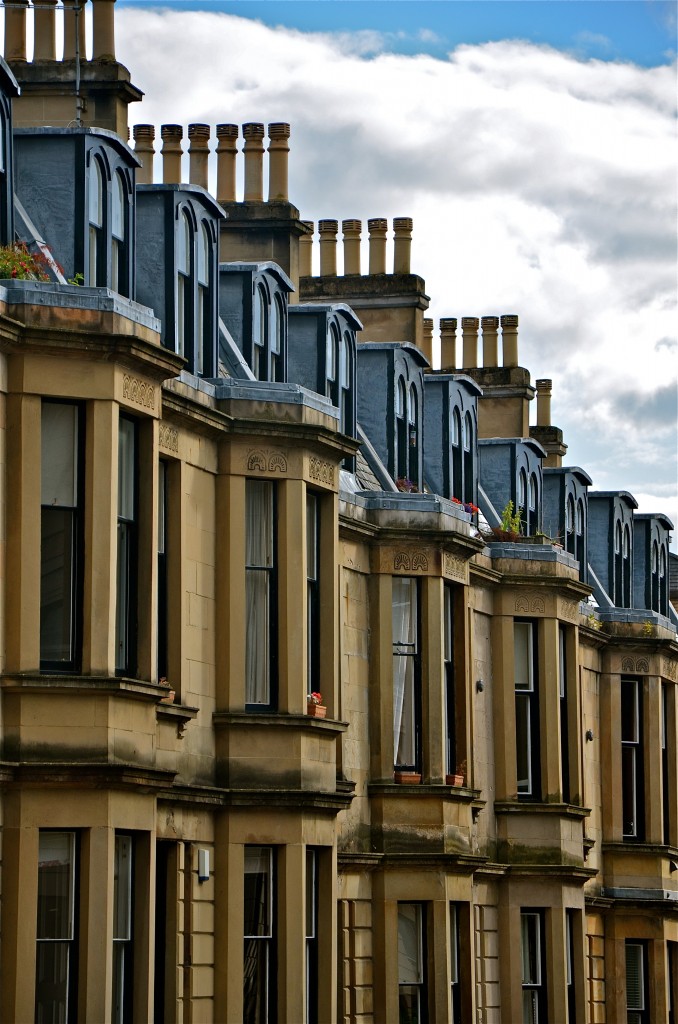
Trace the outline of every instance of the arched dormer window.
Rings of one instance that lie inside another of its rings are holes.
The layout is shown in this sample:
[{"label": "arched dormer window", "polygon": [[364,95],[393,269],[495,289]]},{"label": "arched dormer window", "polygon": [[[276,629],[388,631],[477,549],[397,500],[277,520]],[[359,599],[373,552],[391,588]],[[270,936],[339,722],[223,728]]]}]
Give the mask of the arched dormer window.
[{"label": "arched dormer window", "polygon": [[197,241],[197,323],[195,351],[195,372],[202,375],[207,372],[211,372],[210,345],[212,334],[210,294],[211,242],[206,224],[202,221]]},{"label": "arched dormer window", "polygon": [[93,157],[90,164],[88,178],[88,256],[87,285],[95,287],[106,284],[106,264],[104,218],[104,175],[101,163],[98,157]]},{"label": "arched dormer window", "polygon": [[407,395],[404,377],[398,377],[396,389],[396,452],[395,469],[397,478],[407,478],[408,472],[407,415]]},{"label": "arched dormer window", "polygon": [[271,354],[270,359],[270,380],[275,381],[282,381],[283,375],[285,316],[281,300],[279,295],[275,295],[270,309],[270,320],[269,329]]},{"label": "arched dormer window", "polygon": [[651,555],[651,608],[655,611],[659,611],[659,556],[657,543],[653,541]]},{"label": "arched dormer window", "polygon": [[267,355],[268,317],[268,304],[266,291],[262,284],[258,284],[255,288],[254,295],[252,339],[252,371],[258,380],[266,381],[268,377]]},{"label": "arched dormer window", "polygon": [[622,524],[618,521],[615,526],[614,541],[614,602],[616,607],[624,607],[623,582],[622,538]]},{"label": "arched dormer window", "polygon": [[583,501],[581,499],[577,502],[576,519],[576,541],[575,554],[580,565],[580,569],[583,570],[585,561],[585,513]]},{"label": "arched dormer window", "polygon": [[340,428],[343,433],[352,432],[352,426],[350,412],[350,337],[346,331],[339,341],[339,394]]},{"label": "arched dormer window", "polygon": [[113,176],[112,185],[111,210],[111,289],[125,295],[128,291],[125,271],[127,259],[126,243],[127,199],[127,191],[121,172],[117,171]]},{"label": "arched dormer window", "polygon": [[668,610],[667,583],[666,574],[666,552],[663,544],[660,549],[659,558],[659,582],[658,580],[659,594],[658,611],[663,615],[667,616]]},{"label": "arched dormer window", "polygon": [[473,419],[470,412],[467,411],[464,418],[463,441],[463,489],[462,500],[467,503],[474,503],[475,496],[474,491],[474,457],[475,445]]},{"label": "arched dormer window", "polygon": [[523,531],[526,535],[528,531],[527,506],[527,476],[525,470],[520,470],[518,478],[517,501],[517,506],[516,513],[520,515]]},{"label": "arched dormer window", "polygon": [[567,496],[566,506],[565,529],[565,549],[569,552],[575,554],[575,505],[573,496],[571,494]]},{"label": "arched dormer window", "polygon": [[535,535],[538,525],[538,487],[536,475],[534,473],[530,475],[529,483],[528,502],[528,535]]},{"label": "arched dormer window", "polygon": [[176,291],[177,295],[176,318],[176,352],[186,358],[187,353],[186,349],[190,334],[190,327],[192,320],[192,297],[190,283],[192,267],[193,232],[187,212],[183,209],[179,215],[179,221],[176,246],[176,264],[177,272]]},{"label": "arched dormer window", "polygon": [[326,338],[326,355],[325,366],[326,388],[326,395],[330,398],[334,405],[338,405],[338,375],[339,345],[340,336],[336,324],[332,322],[329,327]]},{"label": "arched dormer window", "polygon": [[408,454],[408,476],[418,489],[419,486],[419,447],[418,442],[419,420],[417,394],[413,383],[409,387],[408,400],[408,425],[407,432]]},{"label": "arched dormer window", "polygon": [[464,500],[463,478],[463,473],[462,436],[461,416],[459,410],[455,408],[452,414],[452,496],[459,498],[460,502]]},{"label": "arched dormer window", "polygon": [[628,525],[624,527],[622,546],[622,581],[623,607],[631,607],[631,556],[630,529]]}]

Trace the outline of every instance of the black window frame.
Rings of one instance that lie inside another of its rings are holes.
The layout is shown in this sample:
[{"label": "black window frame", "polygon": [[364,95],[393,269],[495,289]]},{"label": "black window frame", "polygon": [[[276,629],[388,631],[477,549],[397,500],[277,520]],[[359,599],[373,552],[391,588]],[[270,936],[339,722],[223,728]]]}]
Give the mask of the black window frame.
[{"label": "black window frame", "polygon": [[569,726],[568,719],[568,702],[569,690],[567,644],[567,631],[565,626],[559,623],[558,628],[559,660],[559,715],[561,796],[563,803],[569,803],[571,798],[570,779]]},{"label": "black window frame", "polygon": [[[650,1013],[648,956],[647,940],[625,938],[625,966],[626,1018],[627,1024],[651,1024]],[[642,975],[639,994],[641,1000],[641,1005],[629,1006],[629,949],[636,949],[640,951],[640,964]]]},{"label": "black window frame", "polygon": [[[547,1024],[547,975],[546,952],[545,921],[546,916],[544,908],[520,907],[521,933],[521,983],[523,998],[523,1024]],[[538,932],[535,950],[527,950],[528,957],[531,963],[526,965],[525,933],[524,923],[526,918],[530,918],[538,924]],[[534,981],[526,980],[526,967],[537,967],[537,977]],[[528,1006],[525,996],[530,993],[534,994],[537,999],[531,999],[532,1007]]]},{"label": "black window frame", "polygon": [[[396,935],[397,946],[398,984],[399,1024],[428,1024],[429,1017],[428,1006],[428,956],[427,929],[428,906],[426,902],[404,900],[398,902],[398,925]],[[400,926],[401,910],[404,906],[414,908],[417,913],[418,927],[418,965],[420,980],[416,982],[402,982],[400,968],[401,955]],[[416,1016],[408,1013],[403,1001],[408,989],[416,989],[418,997],[418,1012]]]},{"label": "black window frame", "polygon": [[526,720],[529,730],[529,743],[527,760],[529,789],[520,790],[520,780],[516,774],[518,800],[533,801],[540,801],[542,788],[541,769],[540,705],[539,694],[538,633],[538,621],[529,619],[518,618],[514,620],[514,645],[515,647],[516,626],[525,625],[529,627],[530,633],[529,653],[531,657],[529,686],[521,687],[516,686],[515,660],[514,656],[514,683],[516,718],[516,767],[518,772],[519,757],[518,746],[518,716],[519,700],[525,702],[527,707]]},{"label": "black window frame", "polygon": [[[66,945],[67,955],[68,978],[65,991],[66,1003],[65,1024],[75,1024],[78,1019],[78,977],[80,934],[80,832],[73,829],[39,829],[38,838],[38,860],[36,864],[37,881],[36,890],[36,953],[35,976],[35,1020],[41,1019],[38,1008],[39,992],[39,978],[41,958],[40,949],[48,943],[57,942]],[[54,938],[40,935],[41,907],[41,890],[45,899],[50,897],[44,891],[49,879],[41,875],[40,846],[40,838],[47,835],[65,835],[70,837],[71,857],[71,870],[68,882],[70,890],[70,915],[69,936]],[[53,980],[50,987],[54,985]]]},{"label": "black window frame", "polygon": [[[644,739],[643,735],[644,721],[644,689],[642,679],[635,677],[622,676],[620,697],[621,715],[621,727],[620,731],[621,745],[620,755],[621,765],[622,837],[624,842],[643,842],[645,835],[645,820],[646,816],[644,788]],[[627,728],[631,721],[632,729]]]},{"label": "black window frame", "polygon": [[[119,416],[118,441],[120,459],[121,425],[125,423],[131,424],[134,449],[132,455],[132,475],[133,485],[132,508],[133,518],[122,516],[120,511],[121,469],[118,465],[117,553],[116,560],[116,648],[115,667],[116,675],[132,677],[136,674],[138,654],[137,650],[138,632],[137,620],[138,598],[139,496],[139,424],[137,420],[121,412]],[[120,603],[123,596],[125,600],[124,621],[120,613]],[[120,657],[120,647],[124,649],[124,657]],[[124,580],[122,574],[124,568],[125,572]],[[127,542],[122,543],[123,536]],[[125,565],[121,564],[124,557]]]},{"label": "black window frame", "polygon": [[245,559],[245,599],[247,603],[247,593],[248,573],[265,573],[267,581],[268,637],[269,648],[268,667],[268,702],[258,702],[248,701],[249,671],[247,664],[249,625],[246,620],[246,638],[245,705],[249,713],[268,713],[278,708],[278,582],[279,576],[277,522],[278,494],[276,481],[256,478],[247,478],[245,482],[245,502],[246,516],[245,531],[247,531],[247,492],[249,487],[254,484],[267,486],[270,490],[272,507],[271,516],[271,535],[272,566],[247,565],[247,553]]},{"label": "black window frame", "polygon": [[[277,1020],[277,962],[278,958],[277,941],[277,847],[269,845],[246,844],[244,848],[245,859],[243,865],[244,918],[243,923],[243,1024],[274,1024]],[[266,901],[268,908],[268,921],[262,925],[267,929],[267,934],[255,934],[247,930],[248,918],[248,893],[247,850],[265,852],[269,863]],[[256,968],[260,953],[264,953],[266,990],[262,1014],[256,1014],[256,1006],[250,1008],[247,999],[247,983],[251,973],[248,969],[249,964]]]},{"label": "black window frame", "polygon": [[[320,597],[320,580],[321,570],[320,551],[322,523],[322,499],[319,493],[307,489],[306,496],[306,536],[307,540],[306,575],[307,592],[306,615],[307,637],[307,695],[320,691],[320,665],[321,641],[320,616],[321,612]],[[310,529],[311,521],[313,525],[313,548],[311,552]],[[311,574],[310,558],[312,552],[314,559],[314,575]]]},{"label": "black window frame", "polygon": [[169,615],[168,544],[169,498],[169,482],[170,468],[168,460],[160,459],[158,465],[158,533],[157,556],[157,624],[156,628],[157,654],[157,677],[159,681],[167,679],[169,670],[169,653],[168,649],[169,633],[168,619]]},{"label": "black window frame", "polygon": [[[111,976],[112,992],[111,1006],[112,1024],[134,1024],[134,964],[135,942],[135,875],[136,863],[135,838],[133,833],[116,830],[114,838],[114,864],[112,958]],[[116,935],[116,931],[122,931],[118,915],[122,903],[120,891],[120,881],[118,857],[123,840],[128,844],[129,860],[129,870],[127,892],[127,907],[126,936]],[[121,999],[117,1000],[120,991],[116,991],[118,983],[122,988]]]}]

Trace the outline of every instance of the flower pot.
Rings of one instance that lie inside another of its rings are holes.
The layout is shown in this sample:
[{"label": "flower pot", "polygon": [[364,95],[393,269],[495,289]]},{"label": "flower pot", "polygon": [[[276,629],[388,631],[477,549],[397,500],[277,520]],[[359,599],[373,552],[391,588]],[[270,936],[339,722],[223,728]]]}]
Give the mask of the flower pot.
[{"label": "flower pot", "polygon": [[326,706],[309,702],[307,705],[307,715],[312,717],[325,718],[327,709]]},{"label": "flower pot", "polygon": [[166,696],[162,697],[160,701],[161,703],[172,704],[175,698],[175,690],[169,690]]},{"label": "flower pot", "polygon": [[451,786],[462,787],[464,784],[464,776],[460,774],[454,774],[450,775],[446,775],[446,785]]},{"label": "flower pot", "polygon": [[421,784],[421,775],[420,773],[404,771],[394,771],[394,780],[396,784]]}]

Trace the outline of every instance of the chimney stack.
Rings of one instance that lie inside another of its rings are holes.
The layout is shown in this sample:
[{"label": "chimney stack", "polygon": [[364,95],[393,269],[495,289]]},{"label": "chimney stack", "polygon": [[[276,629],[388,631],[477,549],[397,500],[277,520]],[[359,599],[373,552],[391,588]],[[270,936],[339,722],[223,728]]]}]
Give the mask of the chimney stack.
[{"label": "chimney stack", "polygon": [[299,238],[299,277],[312,277],[312,254],[313,244],[314,222],[310,221],[302,221],[301,223],[308,229],[308,233],[302,234]]},{"label": "chimney stack", "polygon": [[514,367],[518,366],[518,315],[501,315],[503,367]]},{"label": "chimney stack", "polygon": [[245,178],[244,201],[263,201],[263,151],[264,125],[260,123],[247,123],[243,125],[245,165]]},{"label": "chimney stack", "polygon": [[369,242],[369,275],[386,274],[386,244],[387,220],[383,218],[373,218],[368,220]]},{"label": "chimney stack", "polygon": [[536,379],[537,399],[537,426],[544,427],[551,427],[551,405],[552,383],[552,379]]},{"label": "chimney stack", "polygon": [[463,368],[466,369],[476,368],[478,364],[477,357],[477,351],[479,320],[477,317],[462,317],[462,324],[463,352]]},{"label": "chimney stack", "polygon": [[411,245],[413,222],[411,218],[403,217],[393,219],[394,235],[394,266],[393,270],[394,274],[410,274],[411,249]]},{"label": "chimney stack", "polygon": [[456,342],[457,318],[441,318],[440,323],[441,355],[441,369],[445,370],[456,369]]},{"label": "chimney stack", "polygon": [[55,26],[55,15],[57,0],[41,0],[41,4],[34,6],[34,49],[33,62],[48,61],[54,61],[56,57]]},{"label": "chimney stack", "polygon": [[166,124],[161,126],[163,173],[163,184],[181,184],[181,161],[182,153],[181,142],[183,135],[182,125]]},{"label": "chimney stack", "polygon": [[361,271],[361,256],[360,252],[361,238],[361,221],[356,219],[342,220],[344,264],[344,275],[360,275]]},{"label": "chimney stack", "polygon": [[269,189],[268,202],[288,202],[288,165],[290,125],[286,123],[272,123],[268,125],[269,141]]},{"label": "chimney stack", "polygon": [[4,6],[5,14],[5,49],[4,56],[7,61],[19,60],[26,61],[26,13],[28,6],[27,0],[17,0],[19,2]]},{"label": "chimney stack", "polygon": [[[92,59],[114,62],[115,58],[114,11],[114,0],[92,0],[93,41],[92,50]],[[80,21],[84,18],[84,2],[81,6]],[[84,58],[84,49],[81,53],[81,57]]]},{"label": "chimney stack", "polygon": [[318,221],[318,230],[320,238],[320,276],[325,277],[329,276],[336,277],[337,271],[337,262],[336,258],[338,223],[336,220],[328,219]]},{"label": "chimney stack", "polygon": [[190,163],[189,164],[189,183],[203,187],[206,191],[208,188],[208,169],[210,126],[206,124],[189,124],[188,129]]},{"label": "chimney stack", "polygon": [[433,337],[434,321],[429,318],[423,318],[423,333],[422,342],[420,347],[422,352],[432,367],[433,363]]},{"label": "chimney stack", "polygon": [[223,123],[216,126],[216,133],[218,141],[217,150],[217,201],[222,202],[231,202],[236,200],[236,166],[237,140],[239,133],[239,128],[237,124]]},{"label": "chimney stack", "polygon": [[498,367],[498,338],[499,318],[495,316],[484,316],[481,320],[482,329],[483,351],[483,367]]},{"label": "chimney stack", "polygon": [[135,154],[141,161],[141,166],[136,173],[136,183],[141,184],[153,184],[153,169],[155,126],[146,124],[140,124],[133,127],[134,148]]}]

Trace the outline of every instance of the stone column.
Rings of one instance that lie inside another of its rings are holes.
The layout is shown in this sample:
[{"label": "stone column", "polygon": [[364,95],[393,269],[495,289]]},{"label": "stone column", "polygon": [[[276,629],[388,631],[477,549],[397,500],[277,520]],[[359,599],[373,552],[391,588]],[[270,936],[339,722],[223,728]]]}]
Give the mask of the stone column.
[{"label": "stone column", "polygon": [[26,14],[28,6],[27,0],[12,0],[12,5],[5,4],[5,43],[4,56],[7,61],[20,60],[24,61],[27,59],[26,52]]},{"label": "stone column", "polygon": [[92,0],[93,8],[93,43],[92,56],[94,60],[115,61],[114,14],[114,0]]},{"label": "stone column", "polygon": [[[8,796],[4,797],[2,857],[3,881],[3,933],[5,937],[1,949],[1,957],[3,984],[0,990],[0,1018],[4,1021],[31,1021],[35,1019],[35,996],[32,981],[35,977],[36,953],[38,869],[39,831],[36,827],[25,827],[21,813],[20,797],[17,793],[13,796],[12,821],[8,820]],[[26,912],[27,907],[34,908],[31,913]]]},{"label": "stone column", "polygon": [[344,276],[361,274],[361,256],[360,252],[361,240],[361,221],[356,219],[347,219],[342,221],[344,262]]},{"label": "stone column", "polygon": [[314,222],[310,221],[302,221],[302,223],[307,229],[307,233],[300,236],[299,241],[299,274],[300,278],[312,276],[312,260],[313,244]]},{"label": "stone column", "polygon": [[215,963],[221,964],[221,969],[214,971],[214,1019],[232,1024],[243,1020],[243,944],[244,922],[244,845],[233,836],[233,816],[228,811],[217,811],[215,824],[214,917]]},{"label": "stone column", "polygon": [[[76,34],[77,36],[77,47],[81,60],[85,59],[86,48],[85,31],[84,0],[64,0],[64,38],[63,61],[75,61],[76,49]],[[75,11],[76,5],[80,10]]]},{"label": "stone column", "polygon": [[457,318],[441,318],[440,323],[441,355],[441,369],[446,370],[452,370],[456,368],[456,342]]},{"label": "stone column", "polygon": [[502,341],[503,367],[509,367],[518,366],[518,326],[519,320],[517,315],[501,315]]},{"label": "stone column", "polygon": [[474,368],[478,367],[478,361],[477,352],[479,320],[477,317],[462,317],[462,324],[463,354],[463,369]]},{"label": "stone column", "polygon": [[552,906],[549,913],[545,915],[544,927],[546,932],[545,939],[545,957],[548,968],[547,1000],[548,1006],[548,1019],[554,1021],[568,1021],[566,970],[566,958],[568,954],[565,943],[565,916],[563,908],[559,906]]},{"label": "stone column", "polygon": [[[669,770],[668,774],[669,788],[668,798],[669,816],[669,824],[668,836],[670,844],[674,847],[678,846],[678,717],[677,689],[676,685],[667,682],[663,684],[666,688],[666,739]],[[678,992],[678,977],[676,983]],[[678,956],[676,966],[678,970]]]},{"label": "stone column", "polygon": [[263,201],[263,148],[264,127],[263,123],[247,123],[243,125],[245,168],[245,176],[244,201]]},{"label": "stone column", "polygon": [[188,125],[189,151],[189,182],[208,190],[208,169],[210,125],[194,123]]},{"label": "stone column", "polygon": [[[436,1021],[452,1021],[450,957],[450,903],[443,899],[436,899],[430,903],[431,911],[430,919],[431,929],[428,961],[429,977],[431,982],[429,996],[429,1019]],[[424,927],[426,925],[424,907]],[[424,971],[428,967],[425,962]]]},{"label": "stone column", "polygon": [[162,143],[163,184],[181,184],[181,162],[182,152],[181,141],[183,137],[183,129],[181,125],[173,124],[163,124],[161,128]]},{"label": "stone column", "polygon": [[269,187],[268,202],[278,202],[288,202],[288,166],[290,125],[286,123],[270,123],[268,127],[269,138],[270,142],[268,147],[269,159]]},{"label": "stone column", "polygon": [[337,220],[325,219],[318,222],[318,230],[320,238],[320,276],[330,276],[335,277],[337,273],[337,268],[336,255],[338,224]]},{"label": "stone column", "polygon": [[134,149],[136,155],[141,161],[141,167],[136,170],[136,184],[153,184],[153,170],[155,126],[147,124],[141,124],[133,127]]},{"label": "stone column", "polygon": [[522,955],[520,906],[517,893],[511,891],[510,883],[504,883],[504,890],[498,916],[499,924],[499,947],[501,951],[499,961],[501,992],[501,1020],[508,1022],[519,1022],[523,1020],[522,995]]},{"label": "stone column", "polygon": [[112,976],[113,888],[114,882],[114,850],[115,834],[113,828],[97,826],[83,831],[81,857],[81,883],[82,903],[80,915],[84,933],[80,938],[80,974],[81,978],[78,1019],[105,1021],[111,1020]]},{"label": "stone column", "polygon": [[421,347],[421,351],[428,361],[431,367],[433,364],[433,335],[434,321],[429,318],[423,318],[423,335]]},{"label": "stone column", "polygon": [[89,675],[115,675],[117,539],[118,465],[118,405],[111,401],[97,400],[88,403],[86,423],[85,482],[85,538],[83,652],[83,671]]},{"label": "stone column", "polygon": [[[189,520],[188,507],[189,503],[186,464],[178,459],[167,463],[166,481],[168,514],[166,524],[166,542],[170,557],[168,561],[168,594],[173,595],[185,594],[187,589],[186,525]],[[168,679],[180,702],[182,695],[182,680],[188,680],[188,659],[184,657],[188,645],[185,638],[184,621],[184,604],[182,600],[170,599],[168,603],[167,644],[167,657]],[[223,674],[217,673],[217,686],[223,679]],[[217,697],[217,708],[222,707]]]},{"label": "stone column", "polygon": [[319,1020],[330,1022],[336,1020],[336,1007],[338,948],[337,850],[336,845],[319,851],[318,864],[319,897],[318,902],[318,942],[319,986],[318,1001]]},{"label": "stone column", "polygon": [[496,367],[498,364],[498,342],[497,338],[499,325],[499,318],[495,316],[485,316],[481,318],[483,350],[483,367]]},{"label": "stone column", "polygon": [[34,51],[33,62],[48,61],[54,61],[56,57],[55,30],[55,16],[57,0],[40,0],[40,4],[34,7]]},{"label": "stone column", "polygon": [[278,1004],[281,1020],[290,1022],[306,1020],[305,1008],[306,986],[299,983],[305,962],[306,938],[306,852],[304,844],[289,844],[278,846],[279,910],[281,940],[278,947],[279,954],[278,975]]},{"label": "stone column", "polygon": [[386,274],[386,242],[387,220],[383,218],[373,218],[368,220],[369,242],[369,275]]},{"label": "stone column", "polygon": [[412,218],[402,217],[400,218],[394,218],[393,224],[394,232],[394,274],[410,274],[411,248],[411,241],[412,235],[413,223]]},{"label": "stone column", "polygon": [[537,426],[551,426],[551,404],[552,380],[548,379],[538,379],[536,382],[537,396]]},{"label": "stone column", "polygon": [[237,140],[239,132],[238,124],[223,123],[216,126],[216,133],[218,141],[217,150],[217,201],[222,202],[231,202],[236,200],[236,168]]}]

